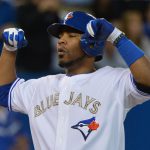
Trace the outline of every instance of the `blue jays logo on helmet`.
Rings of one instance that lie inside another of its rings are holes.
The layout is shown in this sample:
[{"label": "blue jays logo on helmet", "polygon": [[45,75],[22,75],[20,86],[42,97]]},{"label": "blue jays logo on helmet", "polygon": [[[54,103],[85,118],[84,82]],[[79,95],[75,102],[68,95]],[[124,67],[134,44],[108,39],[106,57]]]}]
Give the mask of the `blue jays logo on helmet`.
[{"label": "blue jays logo on helmet", "polygon": [[64,19],[64,25],[65,23],[68,19],[74,18],[73,17],[73,12],[71,12],[67,14]]},{"label": "blue jays logo on helmet", "polygon": [[85,120],[83,120],[79,122],[75,125],[71,126],[71,128],[76,129],[80,131],[85,141],[86,141],[91,132],[97,130],[98,126],[99,128],[99,122],[98,124],[95,120],[95,117],[92,117],[92,118]]}]

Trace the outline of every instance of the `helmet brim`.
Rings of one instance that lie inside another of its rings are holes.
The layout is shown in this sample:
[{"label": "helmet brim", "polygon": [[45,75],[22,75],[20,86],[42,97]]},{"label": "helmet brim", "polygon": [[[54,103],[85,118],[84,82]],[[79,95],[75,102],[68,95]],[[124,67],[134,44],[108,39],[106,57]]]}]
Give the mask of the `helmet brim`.
[{"label": "helmet brim", "polygon": [[57,38],[59,38],[60,33],[62,33],[64,31],[72,31],[77,32],[83,34],[83,32],[70,26],[64,24],[58,23],[53,23],[55,24],[51,24],[47,29],[48,34],[53,36]]}]

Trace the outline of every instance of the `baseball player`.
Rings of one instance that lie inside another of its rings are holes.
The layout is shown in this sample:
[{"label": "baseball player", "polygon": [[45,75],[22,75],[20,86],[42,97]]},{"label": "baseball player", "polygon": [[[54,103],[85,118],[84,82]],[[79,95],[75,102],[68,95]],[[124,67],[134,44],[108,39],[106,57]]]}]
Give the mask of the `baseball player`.
[{"label": "baseball player", "polygon": [[[91,15],[84,12],[76,11],[75,12],[71,12],[66,15],[63,23],[57,23],[53,24],[48,27],[48,33],[58,38],[57,49],[60,66],[64,67],[66,74],[49,75],[38,79],[33,79],[26,81],[23,79],[17,78],[15,71],[15,63],[16,53],[19,48],[26,46],[27,42],[25,38],[23,30],[13,28],[5,29],[3,33],[4,45],[2,54],[0,60],[0,104],[3,106],[8,107],[10,111],[16,111],[24,113],[29,116],[30,126],[34,144],[36,150],[121,150],[125,150],[124,133],[124,128],[123,123],[127,113],[131,108],[150,99],[150,62],[144,54],[144,52],[125,36],[123,32],[116,28],[110,23],[104,19],[96,18]],[[103,49],[106,41],[110,42],[116,46],[120,54],[129,67],[129,69],[106,67],[96,70],[94,66],[94,62],[102,59],[103,55]]]}]

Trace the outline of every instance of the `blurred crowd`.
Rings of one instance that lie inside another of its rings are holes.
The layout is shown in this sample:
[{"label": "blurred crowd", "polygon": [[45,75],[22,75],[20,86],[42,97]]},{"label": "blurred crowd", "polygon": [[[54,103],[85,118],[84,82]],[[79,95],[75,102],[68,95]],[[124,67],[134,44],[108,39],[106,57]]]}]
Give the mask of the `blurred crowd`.
[{"label": "blurred crowd", "polygon": [[[28,79],[33,78],[37,78],[46,75],[59,73],[64,71],[57,65],[56,43],[56,39],[48,35],[46,30],[48,26],[52,23],[56,22],[60,22],[62,17],[67,13],[74,10],[79,10],[86,11],[94,15],[99,18],[105,18],[125,33],[127,37],[128,37],[140,47],[144,50],[148,57],[150,57],[150,1],[134,0],[0,0],[0,52],[1,52],[3,44],[1,35],[4,29],[10,27],[16,27],[21,28],[25,31],[25,35],[28,41],[28,46],[19,50],[17,54],[16,64],[18,77]],[[27,116],[21,114],[15,113],[9,113],[8,110],[0,107],[0,145],[3,146],[2,150],[32,150],[33,148],[32,143]],[[102,67],[107,65],[115,67],[127,67],[126,65],[114,46],[107,42],[104,49],[104,57],[102,61],[96,63],[96,67]]]}]

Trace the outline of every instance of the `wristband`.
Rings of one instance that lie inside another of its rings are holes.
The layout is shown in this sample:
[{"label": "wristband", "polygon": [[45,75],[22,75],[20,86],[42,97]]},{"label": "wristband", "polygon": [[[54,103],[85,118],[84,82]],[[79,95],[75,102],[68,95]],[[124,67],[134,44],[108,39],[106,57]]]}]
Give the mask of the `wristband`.
[{"label": "wristband", "polygon": [[122,37],[126,35],[122,32],[115,40],[113,43],[114,46],[116,46]]},{"label": "wristband", "polygon": [[125,36],[121,36],[120,40],[116,43],[116,47],[117,47],[120,54],[123,58],[127,65],[130,67],[135,61],[144,56],[144,52],[130,40]]}]

